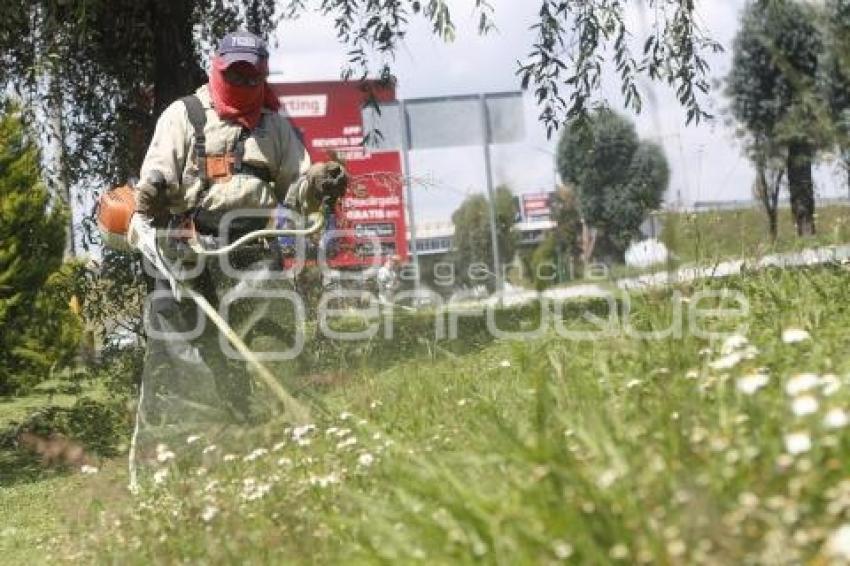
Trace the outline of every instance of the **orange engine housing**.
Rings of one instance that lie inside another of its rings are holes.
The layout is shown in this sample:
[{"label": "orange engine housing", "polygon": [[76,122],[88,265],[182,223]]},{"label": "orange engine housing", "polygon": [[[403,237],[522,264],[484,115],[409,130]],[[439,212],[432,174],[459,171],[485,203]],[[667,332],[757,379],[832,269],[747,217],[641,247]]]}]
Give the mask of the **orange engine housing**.
[{"label": "orange engine housing", "polygon": [[132,216],[136,212],[135,189],[128,185],[122,185],[108,190],[101,195],[98,201],[97,215],[97,222],[104,244],[117,250],[128,251],[130,247],[126,238]]}]

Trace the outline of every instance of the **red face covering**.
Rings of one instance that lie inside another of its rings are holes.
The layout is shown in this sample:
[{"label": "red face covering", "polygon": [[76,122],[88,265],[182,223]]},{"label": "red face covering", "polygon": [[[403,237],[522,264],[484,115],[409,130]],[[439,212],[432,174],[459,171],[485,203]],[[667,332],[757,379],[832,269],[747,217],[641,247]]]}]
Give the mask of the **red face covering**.
[{"label": "red face covering", "polygon": [[[224,73],[227,67],[220,57],[214,57],[210,74],[209,87],[214,108],[221,119],[234,121],[250,129],[254,129],[259,122],[262,108],[266,107],[274,111],[278,110],[280,103],[265,80],[254,86],[239,86],[228,83],[224,77]],[[267,74],[266,63],[258,71],[263,75]]]}]

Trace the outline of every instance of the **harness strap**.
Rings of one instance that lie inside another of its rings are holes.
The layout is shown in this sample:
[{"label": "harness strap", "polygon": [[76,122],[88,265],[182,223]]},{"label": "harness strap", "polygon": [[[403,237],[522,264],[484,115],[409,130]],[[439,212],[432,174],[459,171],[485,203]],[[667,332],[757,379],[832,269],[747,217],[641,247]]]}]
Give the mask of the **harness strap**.
[{"label": "harness strap", "polygon": [[206,116],[206,112],[198,96],[194,95],[189,95],[181,99],[186,108],[189,120],[194,130],[195,142],[194,147],[194,151],[198,167],[198,172],[202,185],[202,194],[209,190],[210,180],[207,174],[206,161],[205,132]]},{"label": "harness strap", "polygon": [[[189,95],[181,99],[187,110],[189,120],[194,130],[195,142],[194,151],[198,166],[200,179],[202,183],[202,190],[201,197],[209,188],[212,181],[209,177],[207,166],[207,156],[205,142],[206,111],[197,95]],[[233,150],[233,161],[230,167],[231,173],[246,173],[257,177],[267,182],[271,182],[271,175],[267,168],[250,164],[244,163],[245,143],[252,133],[250,129],[243,127],[234,143]]]},{"label": "harness strap", "polygon": [[240,132],[240,133],[235,142],[233,151],[234,155],[234,159],[232,169],[233,173],[238,173],[242,171],[243,165],[243,161],[245,150],[245,141],[250,135],[251,131],[247,128],[243,127]]}]

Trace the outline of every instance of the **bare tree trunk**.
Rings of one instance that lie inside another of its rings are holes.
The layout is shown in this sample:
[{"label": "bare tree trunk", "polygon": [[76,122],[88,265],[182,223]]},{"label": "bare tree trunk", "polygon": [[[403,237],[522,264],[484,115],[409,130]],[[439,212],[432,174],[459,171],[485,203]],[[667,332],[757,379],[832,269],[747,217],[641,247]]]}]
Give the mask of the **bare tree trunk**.
[{"label": "bare tree trunk", "polygon": [[71,200],[71,190],[68,171],[67,153],[65,143],[65,125],[63,117],[65,108],[60,78],[55,67],[49,71],[46,109],[47,113],[47,125],[49,132],[51,150],[50,161],[50,187],[54,201],[65,207],[68,213],[68,221],[65,225],[65,248],[62,255],[65,261],[73,259],[76,253],[74,243],[74,204]]},{"label": "bare tree trunk", "polygon": [[[850,157],[844,161],[844,172],[847,177],[847,198],[850,199]],[[847,153],[845,150],[845,156]]]},{"label": "bare tree trunk", "polygon": [[776,241],[778,234],[777,203],[778,191],[775,187],[771,186],[767,177],[766,171],[766,167],[763,161],[760,160],[756,162],[756,176],[754,190],[755,195],[761,200],[763,207],[768,218],[770,236],[772,241]]},{"label": "bare tree trunk", "polygon": [[775,242],[778,237],[778,216],[777,211],[774,207],[773,209],[767,211],[769,223],[769,229],[772,241]]},{"label": "bare tree trunk", "polygon": [[812,165],[814,157],[814,150],[808,142],[798,140],[790,143],[788,149],[788,159],[787,164],[791,209],[797,229],[798,236],[810,236],[815,234],[814,207],[814,186],[812,174]]}]

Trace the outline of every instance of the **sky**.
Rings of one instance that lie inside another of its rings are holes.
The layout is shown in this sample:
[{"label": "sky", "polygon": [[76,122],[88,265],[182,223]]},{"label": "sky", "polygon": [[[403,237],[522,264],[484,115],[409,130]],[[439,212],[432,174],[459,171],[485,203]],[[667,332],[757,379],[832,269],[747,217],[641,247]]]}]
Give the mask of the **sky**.
[{"label": "sky", "polygon": [[[721,86],[703,100],[718,118],[711,123],[685,126],[685,113],[666,86],[644,82],[640,85],[644,103],[643,112],[637,116],[615,105],[621,111],[634,119],[640,136],[662,143],[671,167],[671,182],[665,200],[666,207],[689,207],[699,202],[713,201],[750,200],[754,175],[723,109],[729,105],[722,94],[722,81],[731,67],[731,46],[744,0],[698,0],[699,19],[705,30],[727,50],[722,54],[708,56],[712,77]],[[470,0],[448,0],[457,28],[457,40],[448,44],[433,36],[424,21],[415,20],[392,67],[398,80],[397,97],[412,98],[520,90],[516,63],[527,55],[535,35],[529,29],[534,23],[539,2],[527,0],[492,0],[497,31],[482,37],[477,34],[477,20],[472,16]],[[469,147],[411,151],[411,177],[429,181],[413,185],[417,222],[445,222],[468,194],[482,191],[485,185],[482,148]],[[338,79],[346,59],[345,50],[336,40],[330,20],[312,12],[295,21],[284,21],[277,33],[270,64],[275,80],[289,82]],[[524,95],[526,137],[521,143],[491,147],[495,184],[507,183],[515,193],[550,191],[554,181],[554,139],[548,140],[531,95]],[[834,166],[819,166],[816,177],[818,196],[843,196],[846,191]],[[627,16],[630,29],[639,30],[644,23],[636,9]],[[603,95],[618,93],[616,80],[607,76],[603,86]]]}]

